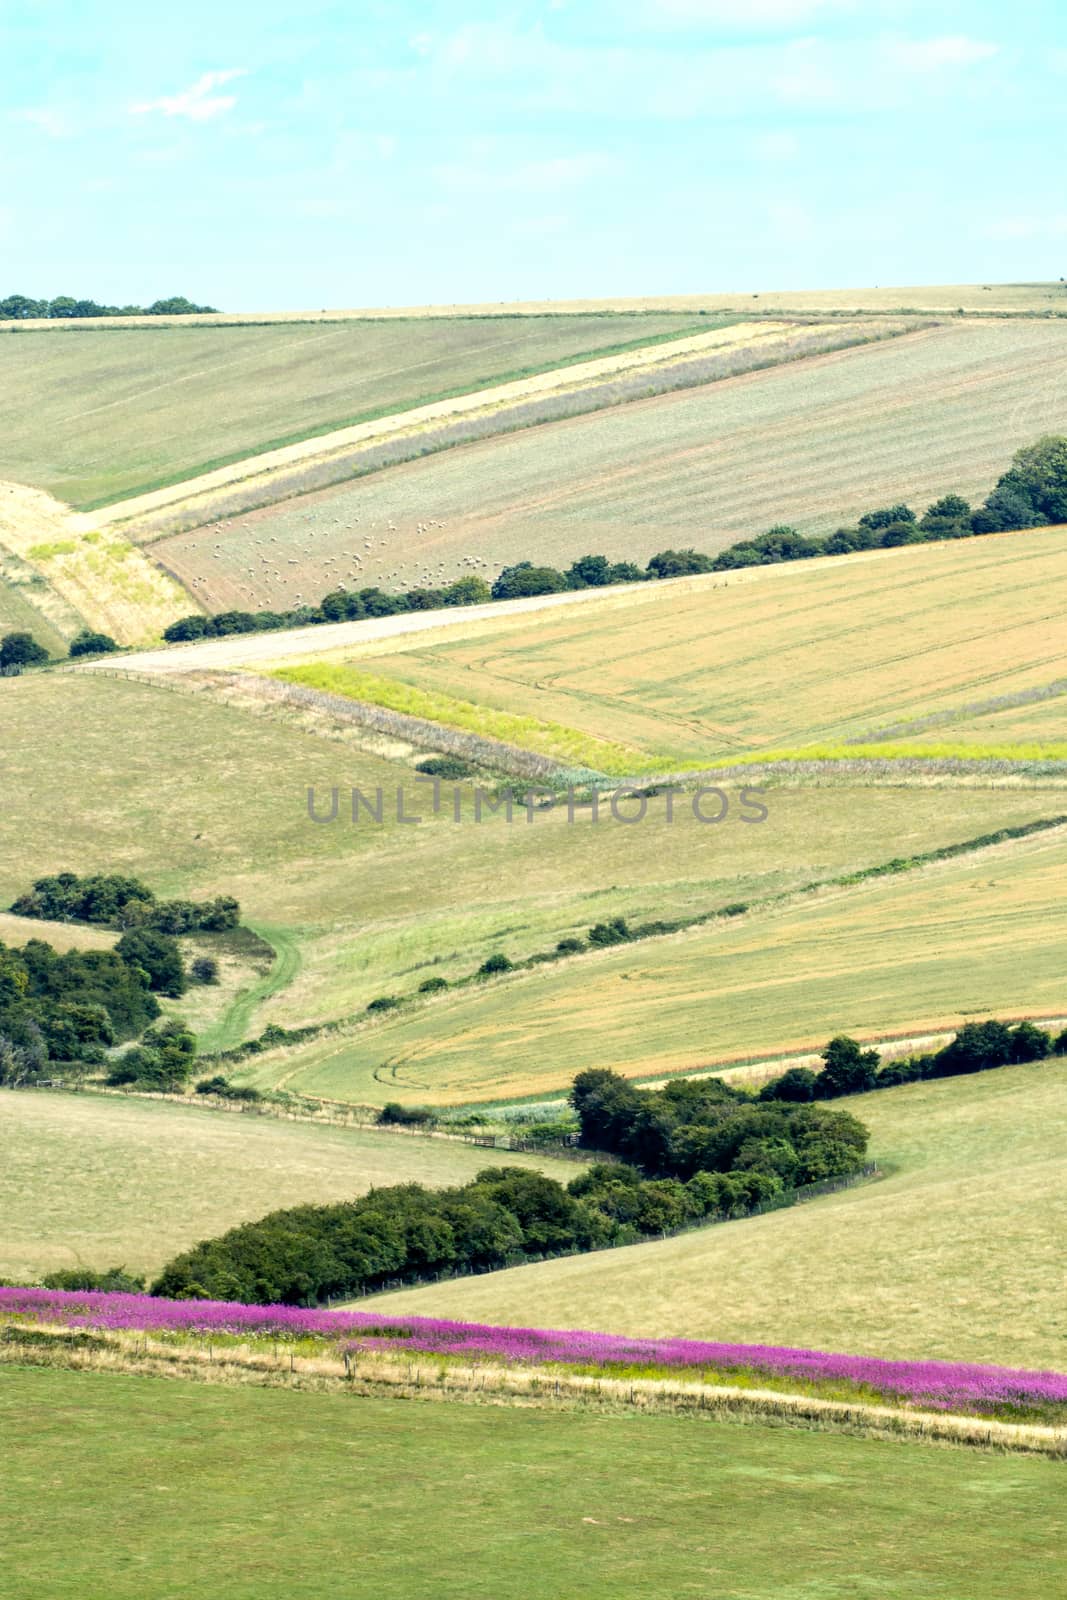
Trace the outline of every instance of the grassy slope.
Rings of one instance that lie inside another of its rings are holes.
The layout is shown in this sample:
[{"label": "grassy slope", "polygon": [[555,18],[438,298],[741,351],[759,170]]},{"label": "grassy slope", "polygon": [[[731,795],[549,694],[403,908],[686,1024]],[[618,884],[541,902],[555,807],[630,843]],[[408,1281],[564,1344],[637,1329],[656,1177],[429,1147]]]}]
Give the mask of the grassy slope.
[{"label": "grassy slope", "polygon": [[188,1593],[189,1558],[226,1600],[331,1600],[338,1594],[396,1600],[432,1593],[442,1600],[656,1600],[715,1594],[754,1600],[1041,1600],[1053,1591],[1063,1528],[1061,1468],[1053,1463],[670,1417],[601,1416],[245,1390],[224,1390],[136,1377],[16,1370],[3,1373],[0,1408],[12,1458],[5,1484],[5,1570],[20,1592],[48,1600],[72,1600],[99,1585],[100,1526],[108,1526],[108,1600],[177,1600]]},{"label": "grassy slope", "polygon": [[[235,893],[249,919],[286,953],[285,982],[235,969],[223,993],[196,990],[183,1005],[210,1044],[229,1044],[273,1021],[289,1024],[348,1015],[382,992],[410,992],[430,970],[452,978],[472,972],[494,948],[524,957],[613,914],[639,921],[685,915],[790,889],[849,870],[1067,810],[1063,786],[930,788],[847,785],[772,790],[767,823],[750,827],[732,815],[721,827],[701,826],[683,806],[668,825],[662,800],[639,828],[568,820],[565,809],[514,822],[429,820],[429,796],[411,783],[411,767],[200,696],[92,676],[51,674],[14,680],[3,688],[10,801],[0,821],[0,906],[46,871],[123,869],[145,877],[161,895]],[[399,781],[427,822],[417,827],[372,824],[315,826],[306,817],[306,791],[314,785],[321,806],[333,784],[394,792]],[[585,995],[607,1009],[636,985],[610,986],[619,957],[586,957],[537,979],[578,1008],[573,1019],[559,1015],[560,1077],[581,1045],[580,1015]],[[535,993],[521,981],[434,1005],[402,1026],[426,1028],[425,1041],[455,1024],[459,1052],[477,1015],[488,1024],[514,1001]],[[329,1094],[381,1095],[369,1074],[392,1049],[385,1031],[348,1043],[350,1067],[329,1070]],[[725,1019],[748,1008],[731,981],[722,1022],[672,1022],[685,1062],[717,1048],[738,1048]],[[794,1003],[785,980],[763,997],[747,1035],[755,1049],[770,1044],[771,1003]],[[694,946],[665,941],[636,947],[627,959],[640,970]],[[834,977],[803,1012],[817,1038],[824,1036]],[[339,1041],[323,1040],[296,1058],[261,1063],[271,1075],[314,1061]],[[475,1056],[494,1078],[511,1047],[480,1038]],[[746,936],[780,947],[782,915]],[[796,919],[819,912],[816,937],[827,937],[835,909],[809,905]],[[711,1005],[717,989],[701,976],[701,955],[685,968]],[[650,1028],[663,983],[641,984]]]},{"label": "grassy slope", "polygon": [[[472,638],[442,643],[397,639],[388,653],[360,650],[354,671],[398,681],[424,693],[479,703],[487,729],[501,710],[623,744],[633,752],[632,773],[643,758],[703,762],[852,739],[928,714],[1043,685],[1061,677],[1067,641],[1067,533],[1056,528],[734,573],[705,580],[689,593],[666,592],[629,610],[614,595],[571,614],[543,610],[472,629]],[[1052,705],[983,719],[974,743],[994,747],[1003,727],[1008,738],[1064,735]],[[312,683],[338,667],[311,662],[284,673]],[[923,736],[928,744],[965,737],[967,718]],[[344,674],[324,687],[344,690]]]},{"label": "grassy slope", "polygon": [[[96,1095],[6,1091],[0,1099],[0,1132],[5,1153],[0,1165],[0,1277],[25,1277],[80,1264],[102,1269],[121,1261],[136,1272],[154,1272],[182,1248],[284,1205],[347,1199],[376,1186],[416,1181],[439,1187],[468,1181],[492,1160],[490,1152],[461,1142],[237,1115],[176,1104]],[[575,1171],[573,1162],[526,1156],[508,1157],[568,1181]]]},{"label": "grassy slope", "polygon": [[795,1345],[886,1356],[957,1359],[1064,1369],[1067,1347],[1059,1244],[1067,1218],[1062,1182],[1064,1120],[1067,1115],[1067,1063],[1061,1060],[884,1091],[840,1103],[871,1128],[871,1154],[887,1169],[887,1178],[792,1209],[702,1230],[662,1242],[511,1270],[504,1274],[403,1292],[380,1299],[392,1311],[523,1325],[608,1328],[632,1334],[673,1335]]},{"label": "grassy slope", "polygon": [[[921,507],[949,490],[974,496],[987,491],[1016,448],[1042,433],[1067,428],[1067,322],[974,321],[786,366],[453,450],[246,517],[215,560],[213,531],[178,535],[154,545],[152,553],[187,580],[208,573],[215,585],[226,575],[236,598],[247,578],[249,540],[261,537],[279,557],[300,562],[303,593],[318,597],[337,577],[323,559],[376,541],[362,569],[368,582],[403,583],[389,574],[442,564],[451,577],[472,554],[494,567],[531,556],[562,565],[591,549],[637,560],[669,545],[690,544],[709,551],[786,520],[808,531],[829,530],[877,505],[912,499]],[[444,523],[419,535],[417,523]]]},{"label": "grassy slope", "polygon": [[811,1051],[837,1031],[868,1037],[952,1027],[969,1016],[993,1013],[1059,1015],[1067,1008],[1061,957],[1067,935],[1067,835],[1053,834],[846,889],[830,890],[781,907],[499,978],[386,1018],[351,1035],[315,1040],[276,1062],[257,1062],[256,1071],[306,1092],[379,1104],[394,1097],[445,1104],[562,1092],[577,1071],[605,1065],[632,1076],[658,1075],[786,1051]]},{"label": "grassy slope", "polygon": [[168,327],[19,331],[0,339],[0,398],[0,476],[37,485],[80,507],[108,502],[266,448],[449,393],[470,391],[526,370],[539,370],[647,337],[707,329],[708,321],[669,313],[623,318],[452,319],[282,326]]}]

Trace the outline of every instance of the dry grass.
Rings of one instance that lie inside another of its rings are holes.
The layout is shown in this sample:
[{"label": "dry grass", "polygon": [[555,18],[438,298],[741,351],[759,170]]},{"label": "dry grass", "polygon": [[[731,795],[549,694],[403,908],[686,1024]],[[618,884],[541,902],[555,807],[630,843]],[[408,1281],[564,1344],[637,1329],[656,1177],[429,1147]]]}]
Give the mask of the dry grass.
[{"label": "dry grass", "polygon": [[[812,532],[829,530],[876,506],[911,499],[921,508],[950,489],[974,497],[986,493],[1016,448],[1042,433],[1067,429],[1067,322],[988,322],[966,322],[784,366],[465,446],[242,517],[232,529],[175,535],[153,546],[153,553],[188,583],[198,577],[214,606],[237,604],[250,588],[260,605],[300,593],[316,600],[354,565],[363,582],[404,589],[426,571],[452,578],[478,560],[492,570],[511,561],[533,557],[562,566],[589,550],[638,561],[669,545],[694,545],[709,552],[785,520]],[[257,558],[266,552],[279,560],[269,572]],[[291,559],[300,577],[283,585]]]},{"label": "dry grass", "polygon": [[191,610],[190,598],[180,584],[152,563],[143,552],[114,530],[92,530],[66,507],[46,493],[20,485],[0,482],[0,554],[37,575],[38,583],[33,592],[39,607],[67,640],[84,623],[115,638],[121,644],[150,642],[158,638],[165,625]]},{"label": "dry grass", "polygon": [[[492,1160],[492,1152],[460,1142],[221,1112],[199,1106],[106,1095],[0,1090],[0,1123],[6,1153],[0,1167],[0,1277],[22,1279],[81,1264],[99,1270],[123,1262],[131,1272],[150,1273],[190,1245],[283,1206],[346,1200],[373,1188],[412,1181],[440,1187],[468,1182]],[[569,1181],[575,1171],[573,1162],[509,1153],[508,1160]]]},{"label": "dry grass", "polygon": [[31,483],[85,509],[187,477],[228,461],[444,395],[477,389],[525,371],[545,369],[632,342],[704,331],[708,323],[671,312],[632,317],[548,317],[526,320],[430,318],[407,322],[372,320],[285,326],[189,325],[68,329],[58,337],[53,329],[20,328],[0,341],[0,476]]},{"label": "dry grass", "polygon": [[73,1335],[69,1328],[5,1318],[0,1323],[0,1364],[188,1379],[231,1386],[278,1386],[308,1392],[530,1406],[555,1410],[592,1407],[609,1412],[632,1410],[645,1414],[697,1415],[710,1421],[784,1425],[811,1431],[976,1448],[1020,1455],[1067,1457],[1067,1428],[918,1410],[913,1408],[674,1377],[625,1379],[490,1363],[469,1366],[452,1359],[359,1352],[348,1358],[325,1344],[313,1353],[265,1339],[255,1343],[193,1335],[173,1336],[107,1331]]},{"label": "dry grass", "polygon": [[1067,839],[1061,831],[894,877],[798,898],[772,909],[506,976],[387,1017],[348,1035],[328,1036],[256,1065],[257,1082],[278,1080],[304,1092],[374,1104],[395,1097],[445,1104],[563,1093],[577,1070],[606,1066],[632,1076],[656,1076],[778,1053],[810,1051],[838,1031],[868,1038],[952,1027],[972,1016],[989,1014],[1059,1016],[1065,1007],[1061,954],[1067,934]]},{"label": "dry grass", "polygon": [[635,1247],[514,1269],[487,1277],[404,1291],[366,1303],[394,1312],[527,1326],[610,1328],[631,1335],[682,1336],[851,1351],[896,1358],[921,1357],[1064,1369],[1065,1358],[1060,1241],[1067,1223],[1059,1136],[1067,1111],[1067,1062],[1058,1061],[877,1092],[841,1103],[870,1126],[872,1153],[889,1177],[788,1210]]},{"label": "dry grass", "polygon": [[[426,694],[478,701],[488,722],[497,712],[552,723],[668,761],[706,763],[789,748],[790,753],[864,737],[933,712],[958,712],[972,702],[1034,689],[1059,677],[1067,645],[1067,547],[1062,528],[1042,530],[780,566],[691,580],[688,589],[643,590],[639,613],[612,598],[591,600],[577,611],[545,609],[474,633],[393,639],[387,655],[357,649],[361,681],[378,674]],[[980,719],[979,754],[994,752],[1001,725],[1008,734],[1054,732],[1057,701],[1030,713]],[[916,754],[965,737],[965,716],[908,742]],[[330,668],[338,653],[301,671],[320,673]]]},{"label": "dry grass", "polygon": [[0,941],[10,946],[20,946],[32,939],[45,941],[58,951],[104,949],[110,948],[117,940],[119,934],[100,928],[17,916],[4,911],[0,913]]}]

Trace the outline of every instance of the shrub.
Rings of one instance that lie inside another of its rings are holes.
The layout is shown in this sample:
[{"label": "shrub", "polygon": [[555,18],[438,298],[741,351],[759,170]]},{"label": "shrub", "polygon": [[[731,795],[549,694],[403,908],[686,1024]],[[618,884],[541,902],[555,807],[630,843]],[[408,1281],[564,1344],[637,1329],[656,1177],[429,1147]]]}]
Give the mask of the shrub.
[{"label": "shrub", "polygon": [[379,1125],[416,1126],[428,1126],[436,1121],[434,1113],[425,1108],[405,1106],[397,1102],[388,1102],[381,1108],[375,1120]]},{"label": "shrub", "polygon": [[569,586],[564,574],[557,569],[545,566],[536,566],[527,560],[503,569],[493,584],[491,590],[491,597],[497,600],[539,595],[565,591]]},{"label": "shrub", "polygon": [[63,1291],[97,1292],[139,1294],[145,1291],[145,1278],[128,1274],[123,1266],[116,1266],[100,1273],[84,1267],[61,1269],[42,1278],[42,1287]]},{"label": "shrub", "polygon": [[219,963],[215,958],[207,956],[199,956],[192,961],[190,968],[190,975],[195,982],[202,985],[216,985],[219,981]]},{"label": "shrub", "polygon": [[433,976],[424,980],[418,987],[418,992],[425,994],[440,992],[449,988],[449,984],[447,980],[440,976]]},{"label": "shrub", "polygon": [[505,954],[498,952],[490,956],[478,969],[478,976],[490,976],[514,970],[514,964]]},{"label": "shrub", "polygon": [[623,917],[616,917],[604,922],[596,924],[590,928],[588,936],[589,944],[593,946],[607,946],[627,942],[633,938],[633,933]]},{"label": "shrub", "polygon": [[779,1077],[766,1084],[760,1089],[759,1100],[776,1100],[798,1103],[811,1102],[815,1097],[817,1079],[815,1073],[805,1068],[791,1068]]},{"label": "shrub", "polygon": [[710,572],[714,566],[711,558],[689,547],[682,550],[667,549],[652,556],[648,563],[648,574],[657,579]]},{"label": "shrub", "polygon": [[48,652],[28,632],[16,631],[4,636],[0,643],[0,674],[10,676],[18,675],[25,667],[43,664],[50,659]]},{"label": "shrub", "polygon": [[556,951],[561,955],[567,955],[582,952],[586,947],[584,941],[574,937],[567,937],[557,942]]},{"label": "shrub", "polygon": [[472,776],[476,770],[472,763],[461,757],[450,755],[428,757],[417,763],[415,771],[444,780],[460,780]]},{"label": "shrub", "polygon": [[117,642],[108,635],[85,629],[79,632],[71,642],[68,655],[73,658],[85,655],[113,653],[119,649]]},{"label": "shrub", "polygon": [[390,995],[377,997],[367,1004],[366,1010],[371,1013],[388,1011],[400,1007],[403,1003],[401,997]]}]

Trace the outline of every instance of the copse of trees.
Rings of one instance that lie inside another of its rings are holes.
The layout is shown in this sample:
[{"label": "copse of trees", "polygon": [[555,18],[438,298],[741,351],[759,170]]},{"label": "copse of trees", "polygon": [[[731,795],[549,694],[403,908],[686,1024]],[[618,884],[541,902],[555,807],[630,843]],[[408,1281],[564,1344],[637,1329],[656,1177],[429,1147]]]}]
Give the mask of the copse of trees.
[{"label": "copse of trees", "polygon": [[183,296],[174,296],[156,300],[149,307],[131,304],[122,306],[100,304],[90,299],[62,295],[49,299],[38,299],[19,294],[12,294],[0,300],[0,320],[23,320],[47,318],[70,319],[125,316],[172,316],[215,312],[218,308],[193,303]]},{"label": "copse of trees", "polygon": [[948,1044],[939,1050],[883,1062],[877,1049],[864,1049],[855,1039],[844,1035],[832,1038],[822,1053],[823,1069],[818,1073],[795,1067],[761,1087],[760,1102],[810,1102],[863,1093],[907,1083],[980,1072],[1003,1066],[1042,1060],[1054,1054],[1067,1054],[1067,1028],[1056,1037],[1027,1020],[1014,1025],[990,1020],[965,1024]]},{"label": "copse of trees", "polygon": [[240,915],[239,903],[231,896],[219,896],[208,902],[185,900],[158,901],[153,891],[139,879],[121,874],[95,874],[82,878],[68,871],[36,880],[31,890],[16,899],[9,909],[15,915],[58,921],[76,921],[122,930],[138,928],[175,936],[196,932],[223,932],[237,927]]},{"label": "copse of trees", "polygon": [[70,1063],[84,1067],[103,1064],[109,1047],[140,1035],[159,1015],[160,1009],[144,968],[129,963],[116,951],[71,951],[60,954],[42,940],[31,940],[23,947],[9,947],[0,942],[0,1084],[15,1087],[35,1083],[50,1075],[54,1063]]},{"label": "copse of trees", "polygon": [[[628,1243],[786,1203],[800,1184],[853,1174],[862,1168],[867,1132],[852,1116],[815,1107],[766,1106],[716,1080],[680,1083],[655,1093],[640,1090],[612,1072],[587,1072],[576,1078],[572,1095],[586,1146],[623,1153],[628,1161],[591,1164],[567,1186],[528,1169],[489,1167],[463,1187],[432,1191],[414,1183],[378,1190],[348,1203],[285,1209],[193,1247],[170,1263],[152,1288],[153,1294],[307,1305],[445,1274],[481,1272],[569,1253]],[[430,1114],[390,1103],[379,1116],[382,1124],[415,1125],[430,1120]]]},{"label": "copse of trees", "polygon": [[853,1173],[863,1165],[868,1132],[853,1116],[808,1105],[765,1105],[717,1078],[678,1080],[657,1091],[642,1090],[609,1069],[592,1069],[575,1078],[570,1100],[578,1117],[582,1147],[615,1154],[649,1178],[687,1181],[699,1174],[758,1173],[766,1198],[788,1189]]}]

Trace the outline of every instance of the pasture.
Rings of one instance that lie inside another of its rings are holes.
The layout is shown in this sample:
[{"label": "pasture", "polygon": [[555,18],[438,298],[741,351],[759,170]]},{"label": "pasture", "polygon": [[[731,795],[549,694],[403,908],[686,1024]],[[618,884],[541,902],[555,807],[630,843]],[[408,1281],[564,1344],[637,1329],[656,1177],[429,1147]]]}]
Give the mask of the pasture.
[{"label": "pasture", "polygon": [[714,1593],[754,1600],[833,1600],[867,1591],[884,1600],[1041,1600],[1054,1590],[1063,1533],[1062,1468],[1055,1462],[667,1416],[591,1415],[566,1411],[344,1397],[255,1388],[219,1388],[135,1376],[10,1369],[0,1385],[0,1414],[11,1460],[5,1479],[5,1570],[23,1592],[47,1600],[74,1600],[99,1582],[100,1524],[107,1523],[108,1600],[176,1600],[188,1592],[188,1530],[196,1528],[196,1566],[228,1600],[333,1600],[339,1591],[396,1600],[432,1593],[444,1600],[654,1600]]},{"label": "pasture", "polygon": [[84,510],[170,483],[233,460],[374,416],[635,344],[708,330],[708,320],[669,312],[620,317],[598,315],[525,318],[424,318],[408,321],[367,320],[304,324],[7,329],[0,337],[0,476],[39,487]]},{"label": "pasture", "polygon": [[389,1014],[352,1032],[316,1039],[276,1060],[256,1059],[256,1082],[280,1081],[301,1092],[377,1105],[394,1098],[441,1105],[560,1094],[579,1070],[606,1066],[632,1077],[657,1076],[818,1049],[836,1032],[868,1038],[939,1031],[988,1014],[1058,1016],[1067,1011],[1061,956],[1067,936],[1067,832],[1060,830],[848,888],[827,889],[675,934],[587,953],[432,998],[410,1010]]},{"label": "pasture", "polygon": [[[941,791],[913,775],[891,784],[847,780],[772,788],[765,824],[747,825],[737,804],[721,826],[702,825],[681,802],[668,824],[664,801],[651,805],[645,822],[631,827],[565,809],[474,819],[469,787],[459,825],[448,807],[435,819],[429,790],[414,784],[410,754],[329,739],[317,728],[264,716],[213,696],[81,672],[28,676],[4,684],[8,804],[0,821],[0,905],[6,905],[36,877],[55,871],[126,871],[145,878],[160,896],[235,894],[247,921],[279,952],[270,974],[225,967],[220,990],[194,989],[180,1004],[208,1047],[228,1047],[273,1021],[289,1026],[351,1015],[380,993],[412,992],[426,976],[465,977],[498,948],[519,960],[616,914],[633,922],[691,916],[740,900],[756,901],[846,872],[1067,811],[1063,785],[1053,778],[1012,784],[975,778]],[[380,1023],[356,1036],[317,1041],[313,1051],[345,1047],[345,1073],[330,1066],[327,1094],[374,1101],[383,1095],[369,1075],[393,1049]],[[457,1024],[465,1041],[469,1007],[487,1006],[487,1019],[517,994],[508,983],[439,999],[401,1025],[428,1029],[420,1055],[437,1030]],[[320,812],[332,786],[388,794],[382,825],[340,819],[326,827],[308,821],[307,790],[315,788]],[[597,984],[603,956],[544,969],[537,982],[568,980],[578,1030],[585,984]],[[314,1064],[303,1053],[257,1063],[268,1075]],[[399,783],[420,826],[398,825],[393,797]],[[642,967],[654,950],[679,951],[677,939],[635,947]],[[10,918],[12,943],[29,938],[32,925]],[[486,1041],[486,1060],[505,1060],[511,1051]],[[831,1018],[814,1008],[819,1039]],[[754,1026],[751,1047],[773,1043]],[[738,927],[703,936],[710,941],[739,934]],[[689,1042],[699,1052],[713,1043],[702,1036]],[[646,991],[630,982],[613,996]]]},{"label": "pasture", "polygon": [[975,716],[977,753],[993,753],[1002,727],[1011,739],[1056,734],[1056,698],[1028,710],[1025,703],[991,715],[980,708],[1005,696],[1032,695],[1061,680],[1067,643],[1067,539],[1061,527],[732,572],[641,595],[639,612],[615,593],[570,607],[473,624],[470,639],[452,627],[439,643],[432,633],[394,638],[381,655],[370,644],[283,669],[288,679],[388,705],[390,693],[412,713],[491,734],[498,718],[509,741],[524,744],[522,718],[530,720],[530,746],[570,763],[575,755],[616,774],[647,771],[650,759],[692,765],[857,741],[934,714],[943,721],[922,734],[922,746],[959,739]]},{"label": "pasture", "polygon": [[833,1102],[857,1115],[871,1130],[870,1153],[887,1175],[873,1182],[786,1210],[706,1228],[666,1240],[508,1270],[487,1277],[406,1290],[364,1302],[390,1312],[527,1326],[607,1328],[632,1335],[681,1336],[789,1345],[888,1357],[968,1360],[1063,1370],[1067,1349],[1059,1242],[1067,1222],[1067,1201],[1060,1178],[1067,1103],[1067,1061],[1059,1060],[910,1085]]},{"label": "pasture", "polygon": [[[180,533],[153,543],[152,554],[189,585],[200,578],[211,604],[278,605],[281,596],[317,599],[356,565],[364,582],[398,589],[413,586],[424,572],[445,578],[532,558],[562,566],[590,550],[618,559],[644,560],[666,546],[693,545],[707,553],[786,521],[808,533],[827,532],[880,505],[909,500],[921,508],[949,491],[979,498],[990,489],[1015,449],[1042,434],[1067,429],[1067,321],[962,321],[462,446],[243,516],[237,529]],[[277,560],[269,571],[258,558],[266,550]]]},{"label": "pasture", "polygon": [[[376,1187],[412,1182],[443,1187],[465,1183],[497,1158],[491,1151],[458,1141],[320,1124],[119,1095],[4,1090],[0,1098],[0,1278],[28,1279],[64,1268],[84,1266],[99,1270],[121,1263],[137,1274],[157,1272],[172,1256],[196,1242],[284,1206],[346,1200]],[[509,1153],[507,1160],[568,1181],[576,1172],[574,1161]]]}]

